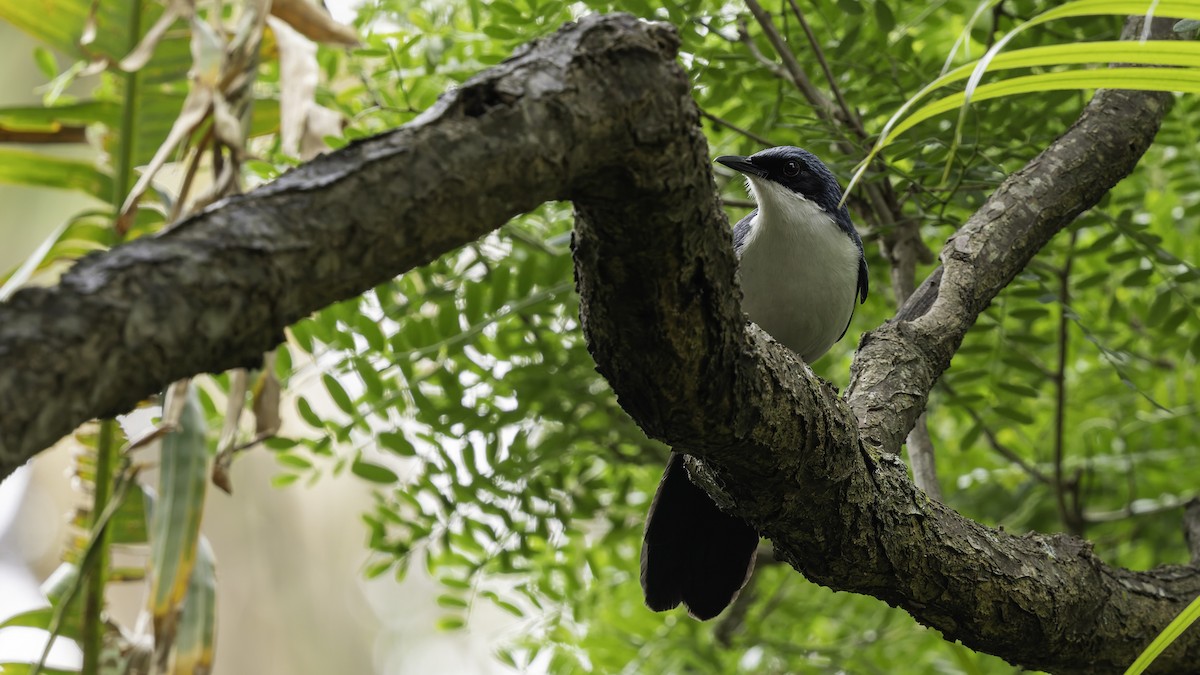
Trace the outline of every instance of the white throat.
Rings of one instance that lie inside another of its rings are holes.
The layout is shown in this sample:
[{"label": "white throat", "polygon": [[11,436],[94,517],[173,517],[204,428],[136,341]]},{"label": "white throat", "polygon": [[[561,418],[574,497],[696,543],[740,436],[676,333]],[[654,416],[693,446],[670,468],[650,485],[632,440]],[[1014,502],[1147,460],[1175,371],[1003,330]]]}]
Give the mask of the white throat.
[{"label": "white throat", "polygon": [[810,364],[822,355],[842,336],[852,314],[857,295],[859,251],[853,240],[838,225],[832,216],[815,203],[775,182],[750,176],[747,183],[758,205],[758,213],[751,223],[740,257],[740,275],[744,298],[743,308],[751,319],[778,341],[793,350]]}]

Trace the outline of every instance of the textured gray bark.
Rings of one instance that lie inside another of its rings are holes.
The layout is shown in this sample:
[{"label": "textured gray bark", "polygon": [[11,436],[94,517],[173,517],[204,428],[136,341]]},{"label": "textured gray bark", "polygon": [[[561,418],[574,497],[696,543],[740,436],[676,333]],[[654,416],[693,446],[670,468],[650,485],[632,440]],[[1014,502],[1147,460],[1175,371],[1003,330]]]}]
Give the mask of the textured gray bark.
[{"label": "textured gray bark", "polygon": [[[122,411],[177,377],[252,363],[279,340],[282,327],[333,301],[351,296],[485,233],[547,199],[573,199],[578,209],[575,256],[584,327],[597,365],[647,433],[703,458],[696,465],[721,500],[772,538],[777,555],[820,584],[877,596],[965,644],[1027,666],[1062,672],[1119,672],[1166,622],[1200,591],[1200,568],[1175,566],[1137,573],[1104,565],[1083,541],[1062,535],[1017,537],[976,523],[923,496],[894,454],[967,328],[1045,242],[1131,170],[1151,140],[1167,104],[1165,95],[1121,92],[1100,93],[1073,129],[1004,185],[950,241],[942,254],[943,268],[910,299],[896,319],[863,338],[847,400],[740,315],[729,229],[716,200],[706,147],[686,77],[674,62],[678,41],[671,27],[620,17],[592,18],[568,27],[466,83],[411,125],[319,159],[248,195],[215,206],[162,236],[137,241],[81,262],[54,288],[23,291],[0,311],[0,476],[90,417]],[[1200,662],[1200,639],[1193,630],[1161,658],[1164,672]]]}]

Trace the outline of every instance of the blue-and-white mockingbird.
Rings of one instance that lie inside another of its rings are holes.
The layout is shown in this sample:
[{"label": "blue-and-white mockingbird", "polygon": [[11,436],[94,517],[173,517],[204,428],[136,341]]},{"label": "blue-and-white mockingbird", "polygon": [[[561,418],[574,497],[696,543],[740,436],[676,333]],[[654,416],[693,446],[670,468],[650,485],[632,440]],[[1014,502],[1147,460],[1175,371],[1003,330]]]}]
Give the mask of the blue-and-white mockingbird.
[{"label": "blue-and-white mockingbird", "polygon": [[[801,148],[773,147],[747,157],[721,156],[716,161],[745,175],[758,207],[737,223],[733,234],[743,297],[742,307],[749,317],[776,340],[796,352],[806,363],[813,363],[846,333],[857,300],[865,301],[868,291],[868,277],[862,242],[844,206],[838,207],[843,193],[835,177],[817,157]],[[759,535],[742,518],[722,512],[705,492],[691,483],[680,452],[672,454],[649,511],[643,542],[641,579],[647,606],[659,612],[684,604],[692,616],[702,620],[717,616],[736,597],[752,571]]]}]

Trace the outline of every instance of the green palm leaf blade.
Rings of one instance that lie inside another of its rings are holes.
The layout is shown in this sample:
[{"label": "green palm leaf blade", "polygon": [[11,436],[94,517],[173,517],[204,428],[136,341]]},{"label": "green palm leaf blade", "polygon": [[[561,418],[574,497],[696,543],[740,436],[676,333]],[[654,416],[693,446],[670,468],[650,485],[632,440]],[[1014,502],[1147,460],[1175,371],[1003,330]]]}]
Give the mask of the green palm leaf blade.
[{"label": "green palm leaf blade", "polygon": [[151,532],[151,585],[150,602],[155,627],[156,643],[160,648],[172,644],[177,626],[179,609],[184,600],[197,554],[197,543],[208,478],[209,457],[204,414],[193,386],[187,388],[187,398],[178,428],[163,438],[160,472],[160,491],[153,509]]}]

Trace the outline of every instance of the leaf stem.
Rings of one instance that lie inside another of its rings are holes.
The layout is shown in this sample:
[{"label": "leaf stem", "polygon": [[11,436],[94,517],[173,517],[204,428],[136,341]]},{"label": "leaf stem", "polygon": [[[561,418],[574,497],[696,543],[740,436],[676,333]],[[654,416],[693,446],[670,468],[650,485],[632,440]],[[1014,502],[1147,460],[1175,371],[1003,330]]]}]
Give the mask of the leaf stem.
[{"label": "leaf stem", "polygon": [[[114,221],[118,237],[123,239],[127,232],[128,223],[124,224],[117,218],[130,188],[134,162],[139,91],[139,70],[124,73],[124,88],[116,160],[114,166],[114,174],[112,204],[114,209]],[[142,1],[131,2],[127,36],[130,50],[135,49],[140,41]]]},{"label": "leaf stem", "polygon": [[[81,569],[87,580],[81,641],[83,656],[81,675],[94,675],[99,673],[104,634],[103,613],[105,602],[105,587],[109,575],[111,535],[102,516],[108,511],[113,494],[114,471],[118,450],[115,440],[117,422],[110,418],[101,421],[97,452],[91,525],[96,542],[96,553],[93,567]],[[122,74],[125,83],[114,173],[112,201],[115,233],[119,242],[126,236],[128,225],[118,217],[130,185],[133,170],[139,75],[137,70]],[[142,4],[140,0],[130,4],[127,31],[128,50],[135,49],[140,39]]]},{"label": "leaf stem", "polygon": [[81,569],[87,580],[81,641],[83,656],[82,674],[91,675],[99,672],[100,655],[103,647],[103,616],[105,588],[110,566],[109,553],[111,534],[102,518],[112,498],[114,460],[118,450],[114,441],[116,421],[112,419],[101,420],[94,483],[93,516],[91,526],[96,542],[96,554],[91,567]]},{"label": "leaf stem", "polygon": [[[1070,288],[1069,283],[1078,229],[1071,229],[1065,262],[1060,274],[1060,310],[1057,345],[1057,362],[1053,380],[1056,392],[1054,426],[1054,483],[1059,515],[1064,526],[1071,534],[1082,535],[1084,524],[1079,512],[1078,477],[1066,478],[1064,474],[1064,446],[1066,403],[1067,396],[1065,374],[1069,348],[1070,304]],[[1072,505],[1068,506],[1068,492],[1073,493]]]}]

